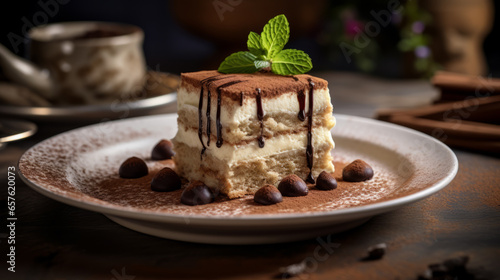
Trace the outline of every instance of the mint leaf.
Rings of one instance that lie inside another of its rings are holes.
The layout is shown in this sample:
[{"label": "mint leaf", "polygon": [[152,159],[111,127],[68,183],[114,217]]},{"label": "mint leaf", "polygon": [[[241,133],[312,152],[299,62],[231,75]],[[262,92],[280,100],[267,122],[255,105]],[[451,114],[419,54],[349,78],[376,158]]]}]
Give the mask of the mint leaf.
[{"label": "mint leaf", "polygon": [[307,72],[312,69],[312,62],[310,58],[307,54],[300,50],[292,49],[287,49],[279,52],[272,60],[271,68],[273,73],[280,75],[289,75],[302,74]]},{"label": "mint leaf", "polygon": [[282,14],[277,16],[272,19],[265,25],[261,34],[261,38],[262,46],[265,50],[268,58],[272,58],[281,51],[287,42],[288,42],[290,30],[289,29],[289,24],[285,16]]},{"label": "mint leaf", "polygon": [[258,70],[254,62],[257,60],[257,56],[247,51],[239,51],[241,52],[234,53],[227,57],[225,59],[221,64],[218,69],[219,72],[224,73],[254,73]]},{"label": "mint leaf", "polygon": [[254,61],[255,67],[259,70],[260,70],[267,67],[270,67],[271,65],[270,61],[266,60],[256,60]]},{"label": "mint leaf", "polygon": [[254,32],[250,32],[248,36],[247,46],[249,51],[253,54],[257,56],[260,56],[265,54],[265,51],[262,46],[261,40],[261,36],[258,34]]}]

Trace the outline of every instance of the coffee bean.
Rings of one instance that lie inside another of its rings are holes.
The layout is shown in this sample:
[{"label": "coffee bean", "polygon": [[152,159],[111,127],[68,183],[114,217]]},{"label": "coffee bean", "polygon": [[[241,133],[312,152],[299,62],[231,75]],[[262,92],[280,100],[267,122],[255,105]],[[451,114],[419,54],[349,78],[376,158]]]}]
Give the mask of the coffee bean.
[{"label": "coffee bean", "polygon": [[448,274],[447,268],[442,264],[438,264],[440,263],[436,264],[432,264],[428,265],[428,269],[430,270],[430,274],[432,275],[433,279],[437,278],[438,279],[444,279]]},{"label": "coffee bean", "polygon": [[161,141],[156,144],[151,153],[151,159],[156,160],[160,160],[171,159],[175,154],[174,149],[173,151],[173,146],[172,142],[168,140],[162,139]]},{"label": "coffee bean", "polygon": [[321,190],[332,190],[337,188],[337,182],[334,176],[331,174],[325,171],[322,171],[318,177],[316,183],[316,188],[320,189]]},{"label": "coffee bean", "polygon": [[453,258],[445,260],[443,263],[443,264],[448,270],[449,271],[454,273],[459,272],[460,272],[465,269],[467,264],[469,260],[469,257],[467,256],[461,256],[459,257]]},{"label": "coffee bean", "polygon": [[278,188],[282,195],[290,197],[305,196],[308,194],[308,188],[306,184],[301,178],[294,174],[290,175],[289,175],[282,179],[278,186]]},{"label": "coffee bean", "polygon": [[357,159],[345,167],[344,167],[342,175],[343,176],[343,180],[349,182],[359,182],[369,180],[373,177],[374,173],[373,170],[370,165],[369,165],[365,162],[363,160]]},{"label": "coffee bean", "polygon": [[455,279],[476,279],[475,275],[467,270],[466,266],[469,260],[469,256],[461,256],[445,260],[441,263],[435,263],[429,264],[427,270],[422,274],[424,275],[419,275],[417,279],[426,280],[432,280]]},{"label": "coffee bean", "polygon": [[181,181],[178,175],[171,168],[165,167],[158,172],[153,178],[151,182],[151,190],[159,192],[168,192],[180,189],[181,187]]},{"label": "coffee bean", "polygon": [[265,205],[270,205],[282,202],[282,195],[278,189],[274,186],[272,185],[266,185],[262,187],[255,193],[254,197],[254,201],[257,203]]},{"label": "coffee bean", "polygon": [[148,168],[145,162],[141,159],[137,157],[130,157],[122,163],[119,169],[119,176],[123,178],[139,178],[147,175],[148,173]]},{"label": "coffee bean", "polygon": [[368,253],[367,260],[374,260],[381,259],[385,254],[387,246],[385,243],[381,243],[370,247],[367,249]]},{"label": "coffee bean", "polygon": [[197,205],[201,205],[210,203],[214,201],[214,196],[210,190],[203,182],[197,181],[191,181],[184,191],[181,196],[181,203],[192,206]]},{"label": "coffee bean", "polygon": [[283,279],[287,279],[292,278],[299,275],[303,273],[307,270],[308,266],[307,265],[307,259],[299,263],[294,264],[284,267],[280,268],[280,273],[274,278]]}]

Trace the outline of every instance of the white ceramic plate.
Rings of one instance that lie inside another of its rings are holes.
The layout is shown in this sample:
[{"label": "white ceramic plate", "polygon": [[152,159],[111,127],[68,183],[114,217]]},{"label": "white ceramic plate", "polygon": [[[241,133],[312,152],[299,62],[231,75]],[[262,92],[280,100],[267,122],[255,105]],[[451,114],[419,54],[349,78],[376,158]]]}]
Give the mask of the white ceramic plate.
[{"label": "white ceramic plate", "polygon": [[[21,177],[30,187],[48,197],[64,203],[85,209],[102,213],[114,221],[128,228],[155,236],[192,242],[226,244],[248,244],[284,242],[310,238],[321,235],[343,231],[362,224],[375,215],[393,210],[427,197],[445,187],[454,177],[458,169],[458,163],[455,155],[448,147],[433,138],[410,129],[380,121],[345,115],[336,115],[337,125],[332,131],[336,145],[333,156],[349,161],[360,157],[400,179],[401,185],[396,184],[393,193],[404,187],[403,195],[379,195],[378,199],[369,204],[358,206],[352,205],[331,209],[327,207],[304,213],[254,214],[227,215],[218,213],[192,214],[181,212],[190,207],[182,205],[170,209],[156,210],[106,201],[88,194],[84,187],[101,177],[114,176],[119,165],[126,158],[133,155],[147,157],[155,143],[164,138],[172,138],[176,132],[176,115],[170,114],[129,119],[98,124],[78,129],[56,136],[38,144],[26,152],[20,159],[19,166]],[[384,179],[377,178],[379,169],[375,169],[375,180],[382,191]],[[159,163],[147,163],[151,166]]]}]

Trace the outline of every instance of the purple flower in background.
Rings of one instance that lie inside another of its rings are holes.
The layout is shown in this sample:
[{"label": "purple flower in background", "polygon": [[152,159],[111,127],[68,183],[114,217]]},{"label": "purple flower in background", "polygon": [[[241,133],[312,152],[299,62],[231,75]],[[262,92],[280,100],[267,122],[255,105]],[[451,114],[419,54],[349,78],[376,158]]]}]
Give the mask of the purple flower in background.
[{"label": "purple flower in background", "polygon": [[348,8],[346,9],[345,9],[340,13],[340,17],[344,27],[344,32],[346,36],[352,38],[362,31],[362,29],[364,26],[363,22],[357,20],[357,14],[355,10]]},{"label": "purple flower in background", "polygon": [[415,55],[419,58],[427,58],[430,54],[430,49],[426,46],[417,46],[414,51]]},{"label": "purple flower in background", "polygon": [[413,33],[417,34],[421,34],[424,31],[425,27],[424,23],[421,21],[417,21],[412,24],[412,29]]},{"label": "purple flower in background", "polygon": [[353,37],[362,31],[363,25],[363,23],[357,20],[353,19],[346,19],[344,23],[345,32],[347,36],[352,38]]}]

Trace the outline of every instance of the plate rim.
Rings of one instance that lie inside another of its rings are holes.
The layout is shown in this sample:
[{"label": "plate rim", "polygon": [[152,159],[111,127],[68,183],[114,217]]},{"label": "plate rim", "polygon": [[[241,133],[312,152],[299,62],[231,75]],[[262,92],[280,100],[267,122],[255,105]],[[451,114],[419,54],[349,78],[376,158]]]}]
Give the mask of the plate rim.
[{"label": "plate rim", "polygon": [[[343,114],[333,114],[337,119],[348,118],[357,122],[374,123],[416,135],[432,142],[447,153],[451,160],[449,173],[431,186],[409,195],[370,204],[326,211],[299,213],[263,214],[257,214],[237,216],[220,216],[186,215],[146,211],[140,212],[124,206],[117,205],[109,206],[64,196],[53,192],[29,180],[23,173],[20,164],[27,152],[52,139],[68,133],[73,133],[95,126],[102,125],[102,123],[90,125],[74,129],[55,135],[40,142],[23,153],[17,164],[20,177],[28,186],[43,195],[60,202],[83,209],[104,214],[108,214],[126,218],[162,222],[174,222],[188,224],[209,225],[215,222],[231,222],[232,226],[236,222],[242,225],[254,225],[255,223],[270,222],[275,225],[277,221],[308,220],[313,223],[318,219],[341,217],[348,219],[372,216],[390,211],[403,205],[410,204],[426,198],[447,186],[457,174],[459,165],[456,155],[448,146],[427,134],[402,126],[378,120]],[[178,118],[176,113],[137,117],[111,121],[112,123],[127,122],[147,118]]]},{"label": "plate rim", "polygon": [[9,122],[15,125],[22,125],[26,126],[27,129],[23,131],[13,134],[6,136],[0,136],[0,144],[5,143],[16,141],[30,137],[34,135],[38,130],[38,126],[34,123],[29,121],[10,118],[1,118],[0,116],[0,127],[2,124],[2,122]]},{"label": "plate rim", "polygon": [[[36,120],[54,120],[61,117],[71,117],[72,120],[82,117],[88,118],[85,120],[90,120],[122,115],[125,110],[132,112],[148,109],[152,109],[166,105],[175,102],[177,98],[177,91],[173,91],[160,95],[132,101],[124,102],[89,105],[61,106],[48,107],[26,106],[18,106],[0,105],[1,116],[25,118]],[[68,122],[68,119],[61,119],[60,122]],[[99,114],[99,116],[87,116],[90,114]],[[110,111],[110,106],[114,107]]]}]

